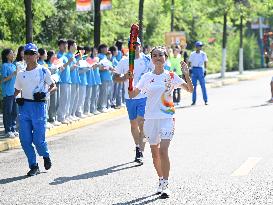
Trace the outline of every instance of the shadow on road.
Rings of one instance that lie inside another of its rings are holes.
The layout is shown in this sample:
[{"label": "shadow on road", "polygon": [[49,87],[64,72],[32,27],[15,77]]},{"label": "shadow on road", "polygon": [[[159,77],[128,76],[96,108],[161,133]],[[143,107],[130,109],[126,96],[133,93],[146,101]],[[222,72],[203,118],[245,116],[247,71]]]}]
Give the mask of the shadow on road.
[{"label": "shadow on road", "polygon": [[22,180],[28,178],[28,176],[24,175],[23,176],[11,177],[13,178],[0,179],[0,184],[5,184],[12,183],[13,182]]},{"label": "shadow on road", "polygon": [[[136,164],[133,162],[129,162],[127,163],[121,164],[104,169],[91,172],[89,172],[84,174],[68,177],[61,177],[54,179],[54,181],[48,184],[53,185],[57,185],[65,183],[70,181],[77,180],[88,179],[102,176],[110,174],[116,172],[132,168],[136,167],[141,166],[140,164]],[[125,166],[131,164],[134,163],[134,165],[129,166]],[[124,165],[125,167],[123,167]]]},{"label": "shadow on road", "polygon": [[126,202],[119,203],[113,204],[111,205],[142,205],[146,204],[151,203],[161,198],[160,197],[160,196],[156,194],[152,194],[154,195],[151,195],[139,198]]},{"label": "shadow on road", "polygon": [[240,107],[233,110],[240,110],[254,108],[262,108],[268,106],[273,106],[273,103],[271,103],[265,102],[267,103],[257,104],[259,105],[254,105],[246,107]]},{"label": "shadow on road", "polygon": [[273,103],[263,103],[263,104],[251,106],[250,108],[257,108],[267,106],[273,105]]}]

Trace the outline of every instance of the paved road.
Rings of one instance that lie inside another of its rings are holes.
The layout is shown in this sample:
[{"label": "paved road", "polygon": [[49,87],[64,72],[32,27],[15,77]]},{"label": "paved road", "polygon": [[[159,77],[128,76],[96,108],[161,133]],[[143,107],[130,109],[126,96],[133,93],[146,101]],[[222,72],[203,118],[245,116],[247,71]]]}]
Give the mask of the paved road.
[{"label": "paved road", "polygon": [[[184,98],[184,108],[177,110],[176,135],[170,148],[171,166],[170,188],[173,192],[173,198],[165,200],[159,199],[154,193],[157,183],[157,178],[153,168],[149,149],[146,147],[144,166],[137,167],[132,162],[134,155],[133,143],[130,135],[129,124],[126,116],[101,123],[60,135],[48,143],[53,154],[54,166],[49,172],[45,172],[35,177],[27,178],[23,175],[28,171],[25,156],[20,149],[0,153],[0,204],[111,204],[115,205],[132,204],[187,204],[194,205],[249,204],[266,205],[273,204],[273,126],[272,122],[273,106],[265,103],[269,96],[269,83],[270,77],[254,81],[242,82],[238,84],[209,90],[209,106],[204,106],[199,95],[197,106],[191,107],[185,105],[190,105],[190,95]],[[42,167],[42,160],[39,165]]]}]

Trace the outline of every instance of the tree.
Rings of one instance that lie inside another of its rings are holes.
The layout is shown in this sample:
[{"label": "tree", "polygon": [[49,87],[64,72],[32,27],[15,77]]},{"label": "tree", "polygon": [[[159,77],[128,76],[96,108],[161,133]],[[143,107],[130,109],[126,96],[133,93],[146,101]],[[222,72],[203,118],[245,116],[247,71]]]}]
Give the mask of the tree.
[{"label": "tree", "polygon": [[143,14],[144,0],[139,0],[139,37],[141,41],[141,42],[143,46]]},{"label": "tree", "polygon": [[174,1],[175,0],[171,0],[171,31],[174,31],[174,11],[175,5],[173,4],[175,4]]},{"label": "tree", "polygon": [[95,14],[94,23],[94,44],[96,48],[100,43],[100,37],[101,33],[100,35],[101,21],[101,12],[100,10],[101,0],[94,0],[94,10]]},{"label": "tree", "polygon": [[26,28],[26,43],[33,42],[33,28],[32,21],[33,17],[32,8],[32,0],[24,0],[25,8],[25,12]]}]

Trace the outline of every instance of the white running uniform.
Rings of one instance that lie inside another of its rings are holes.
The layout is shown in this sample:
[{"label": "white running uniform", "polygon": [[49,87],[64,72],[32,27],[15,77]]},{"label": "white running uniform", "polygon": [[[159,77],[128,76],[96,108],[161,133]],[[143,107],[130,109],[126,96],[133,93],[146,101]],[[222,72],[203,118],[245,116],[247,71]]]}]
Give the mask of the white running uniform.
[{"label": "white running uniform", "polygon": [[152,72],[145,73],[136,86],[142,93],[147,95],[147,101],[146,101],[144,129],[144,133],[148,140],[151,145],[154,145],[160,143],[161,139],[169,139],[171,140],[174,134],[174,118],[175,110],[173,102],[173,90],[181,86],[186,82],[176,74],[172,72],[165,70],[163,74],[157,75]]}]

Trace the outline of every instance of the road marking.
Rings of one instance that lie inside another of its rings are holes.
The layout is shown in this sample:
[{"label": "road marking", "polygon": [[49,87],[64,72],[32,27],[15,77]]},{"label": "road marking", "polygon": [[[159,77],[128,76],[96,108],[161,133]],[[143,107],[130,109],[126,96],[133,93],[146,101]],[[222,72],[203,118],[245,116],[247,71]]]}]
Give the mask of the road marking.
[{"label": "road marking", "polygon": [[247,159],[238,169],[233,172],[231,176],[245,176],[249,174],[250,172],[262,158],[255,157],[251,157]]}]

